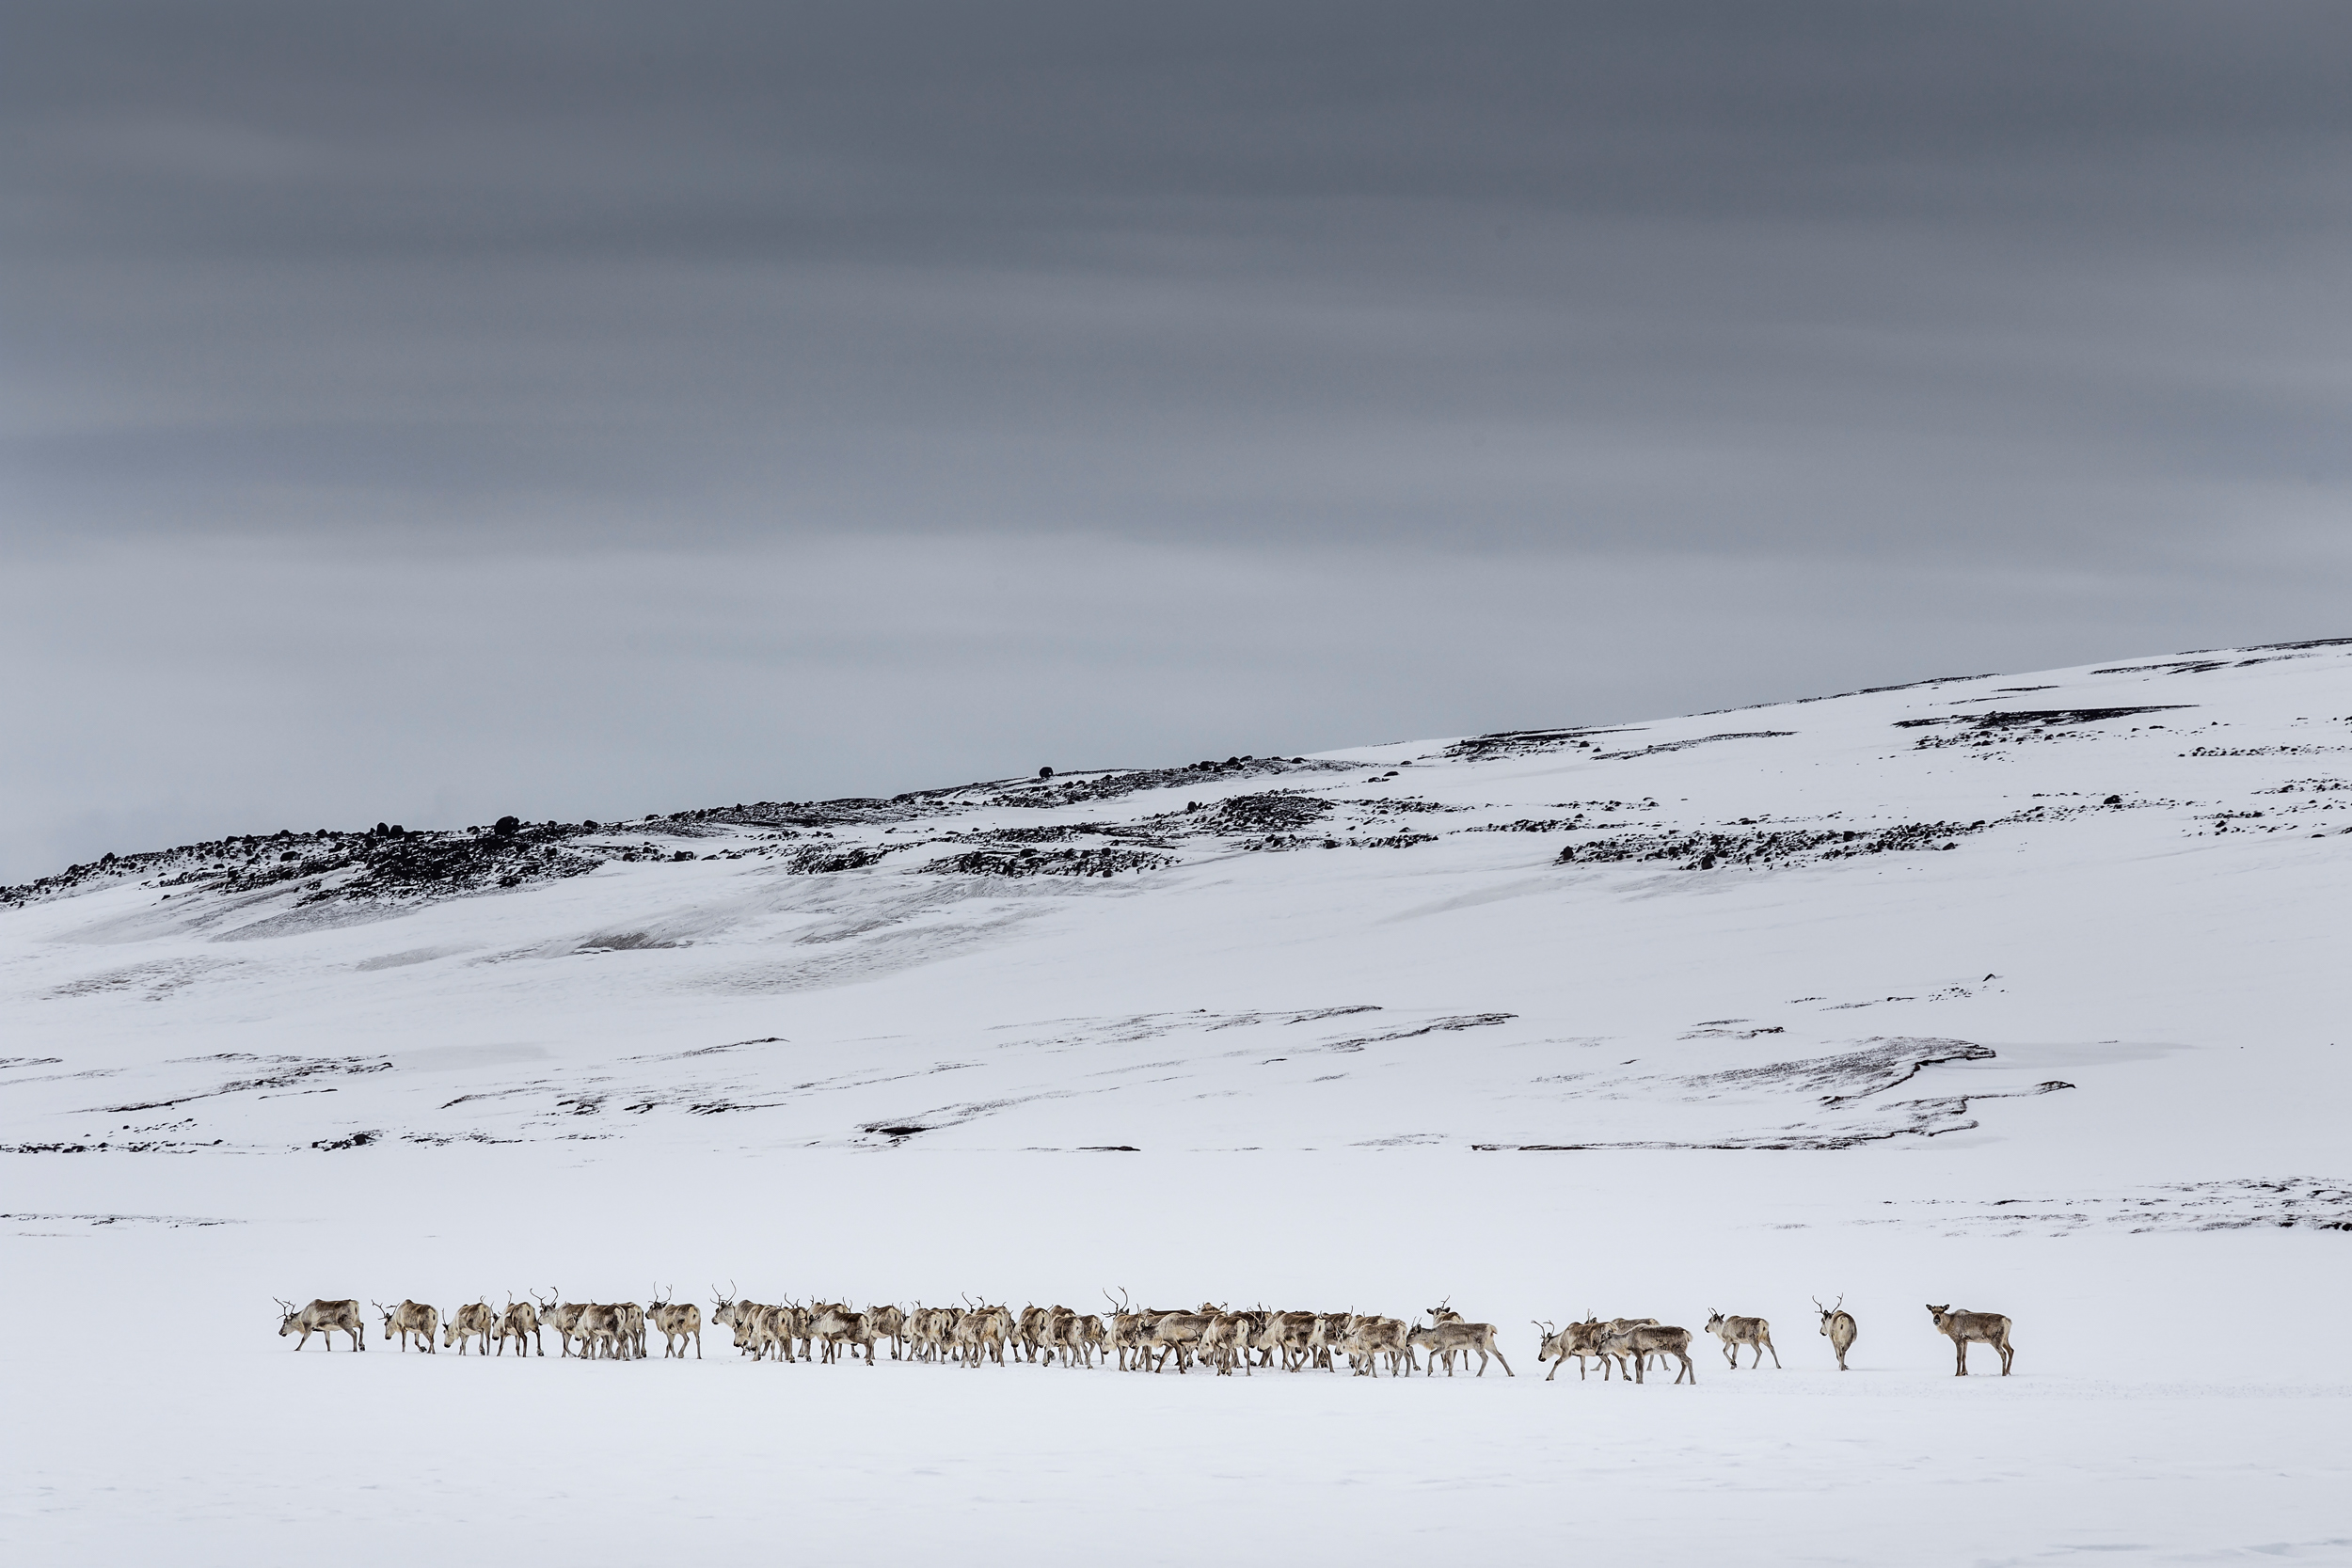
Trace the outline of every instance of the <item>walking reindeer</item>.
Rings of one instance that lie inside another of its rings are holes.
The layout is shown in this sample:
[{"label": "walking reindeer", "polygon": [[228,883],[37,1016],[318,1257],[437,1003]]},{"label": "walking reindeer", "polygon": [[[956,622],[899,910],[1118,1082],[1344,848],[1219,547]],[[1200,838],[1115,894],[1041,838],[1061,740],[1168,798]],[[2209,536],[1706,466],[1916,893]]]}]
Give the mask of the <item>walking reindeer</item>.
[{"label": "walking reindeer", "polygon": [[1842,1309],[1842,1293],[1836,1305],[1824,1307],[1815,1297],[1812,1301],[1820,1313],[1820,1333],[1830,1339],[1840,1371],[1847,1370],[1846,1354],[1858,1337],[1858,1325],[1853,1316]]}]

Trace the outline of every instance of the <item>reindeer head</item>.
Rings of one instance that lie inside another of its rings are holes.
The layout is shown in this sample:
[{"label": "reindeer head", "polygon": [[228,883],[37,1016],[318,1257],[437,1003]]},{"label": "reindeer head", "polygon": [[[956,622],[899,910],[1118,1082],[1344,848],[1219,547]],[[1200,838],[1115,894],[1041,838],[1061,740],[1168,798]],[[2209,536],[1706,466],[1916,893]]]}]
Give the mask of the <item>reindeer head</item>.
[{"label": "reindeer head", "polygon": [[1951,1307],[1947,1304],[1943,1306],[1927,1305],[1926,1308],[1931,1314],[1938,1328],[1943,1329]]},{"label": "reindeer head", "polygon": [[1715,1332],[1725,1321],[1724,1315],[1718,1310],[1710,1308],[1710,1314],[1705,1325],[1704,1332]]},{"label": "reindeer head", "polygon": [[301,1311],[291,1303],[273,1297],[281,1309],[281,1319],[280,1337],[284,1337],[294,1329]]},{"label": "reindeer head", "polygon": [[383,1337],[387,1341],[395,1338],[394,1321],[397,1309],[389,1307],[370,1297],[372,1307],[380,1313],[383,1323]]},{"label": "reindeer head", "polygon": [[1820,1316],[1820,1333],[1824,1336],[1829,1335],[1832,1323],[1842,1308],[1842,1293],[1834,1307],[1823,1307],[1817,1298],[1811,1298]]}]

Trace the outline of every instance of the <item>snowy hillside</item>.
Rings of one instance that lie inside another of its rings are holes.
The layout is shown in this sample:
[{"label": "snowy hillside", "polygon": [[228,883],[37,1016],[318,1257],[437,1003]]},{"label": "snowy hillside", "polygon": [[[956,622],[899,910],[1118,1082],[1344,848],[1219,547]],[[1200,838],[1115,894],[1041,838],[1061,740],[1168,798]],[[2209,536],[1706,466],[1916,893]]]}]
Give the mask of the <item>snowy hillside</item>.
[{"label": "snowy hillside", "polygon": [[[730,1549],[796,1534],[820,1560],[884,1561],[949,1547],[967,1558],[1406,1561],[1438,1547],[1548,1561],[1575,1518],[1605,1559],[1793,1560],[2022,1560],[2093,1547],[2152,1561],[2244,1553],[2352,1561],[2342,1380],[2194,1343],[2129,1302],[2306,1316],[2328,1308],[2352,1252],[2346,1031],[2352,986],[2352,639],[1905,686],[1686,719],[998,781],[869,800],[746,803],[633,822],[270,834],[115,859],[0,895],[0,1132],[9,1276],[56,1291],[181,1286],[203,1296],[200,1338],[99,1375],[20,1363],[26,1392],[69,1413],[1,1521],[46,1560],[119,1560],[135,1546],[251,1562],[235,1520],[282,1520],[284,1547],[364,1560],[531,1539],[614,1561],[676,1538]],[[1520,1378],[1374,1397],[1343,1379],[1252,1380],[1249,1393],[1016,1369],[981,1391],[925,1368],[754,1370],[715,1338],[698,1368],[486,1370],[283,1355],[270,1295],[460,1299],[551,1284],[641,1299],[654,1277],[806,1297],[1098,1301],[1097,1291],[1410,1312],[1450,1294],[1504,1328]],[[1687,1418],[1652,1388],[1597,1429],[1601,1388],[1534,1385],[1534,1318],[1638,1310],[1695,1327],[1715,1306],[1774,1315],[1788,1374],[1704,1369]],[[706,1461],[524,1459],[507,1481],[417,1457],[451,1419],[728,1433]],[[332,1411],[362,1434],[291,1493],[260,1457],[173,1458],[206,1422],[258,1433]],[[2007,1310],[2020,1323],[2020,1379],[1955,1385],[1922,1299]],[[1820,1291],[1865,1307],[1855,1376],[1829,1370],[1806,1303]],[[1918,1544],[1954,1479],[1998,1477],[2008,1504]],[[1779,1523],[1760,1535],[1677,1504],[1723,1486]],[[828,1452],[784,1510],[756,1462],[797,1463],[818,1430]],[[1795,1499],[1867,1487],[1835,1536],[1812,1535]],[[152,1398],[152,1432],[116,1449],[108,1411]],[[1190,1492],[1114,1501],[1152,1464]],[[2200,1459],[2217,1441],[2243,1461],[2235,1481]],[[1122,1433],[1117,1462],[1073,1430]]]},{"label": "snowy hillside", "polygon": [[2344,1000],[2341,889],[2352,851],[2352,646],[2318,645],[1951,681],[1602,731],[1561,730],[978,784],[876,800],[728,807],[604,829],[276,837],[198,846],[24,891],[0,921],[9,1057],[4,1141],[11,1149],[300,1150],[379,1140],[647,1139],[684,1145],[1240,1148],[1398,1146],[1827,1148],[1958,1132],[2060,1133],[2137,1093],[2259,1094],[2275,1149],[2282,1092],[2326,1068]]}]

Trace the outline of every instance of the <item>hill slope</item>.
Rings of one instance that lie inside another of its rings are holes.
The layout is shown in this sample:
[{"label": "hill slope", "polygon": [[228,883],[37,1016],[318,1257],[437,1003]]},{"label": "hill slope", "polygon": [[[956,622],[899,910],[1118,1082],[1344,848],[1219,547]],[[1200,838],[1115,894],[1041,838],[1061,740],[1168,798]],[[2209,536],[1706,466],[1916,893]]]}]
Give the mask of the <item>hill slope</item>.
[{"label": "hill slope", "polygon": [[[1562,730],[963,787],[880,800],[724,808],[598,831],[577,826],[199,846],[36,890],[0,918],[0,1008],[12,1046],[3,1140],[12,1148],[299,1149],[387,1140],[639,1138],[715,1146],[904,1145],[1024,1148],[1392,1146],[1831,1148],[1967,1132],[2057,1132],[2130,1114],[2199,1142],[2172,1155],[2201,1176],[2250,1117],[2269,1156],[2298,1136],[2298,1086],[2327,1079],[2346,996],[2342,887],[2352,847],[2352,647],[2324,643],[1911,687],[1602,731]],[[465,868],[395,885],[385,849]]]}]

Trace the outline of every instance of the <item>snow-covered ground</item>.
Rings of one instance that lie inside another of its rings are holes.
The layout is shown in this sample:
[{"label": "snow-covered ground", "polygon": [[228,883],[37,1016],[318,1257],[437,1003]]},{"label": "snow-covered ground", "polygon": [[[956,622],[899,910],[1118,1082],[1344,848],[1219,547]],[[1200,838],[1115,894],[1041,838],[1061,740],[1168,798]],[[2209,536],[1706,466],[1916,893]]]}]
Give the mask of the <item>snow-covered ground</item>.
[{"label": "snow-covered ground", "polygon": [[[2344,1141],[2352,810],[2352,645],[2313,644],[1947,681],[1660,722],[978,784],[867,802],[751,803],[630,824],[241,838],[87,868],[0,896],[0,1133],[10,1407],[0,1540],[23,1562],[388,1560],[422,1549],[616,1561],[717,1548],[828,1562],[1429,1560],[1963,1562],[2352,1559],[2352,1384],[2325,1351],[2352,1249],[2352,1170]],[[271,1297],[644,1299],[656,1281],[705,1298],[732,1278],[753,1296],[1100,1305],[1105,1287],[1151,1300],[1413,1313],[1444,1298],[1502,1327],[1518,1378],[1362,1379],[741,1363],[717,1332],[686,1366],[286,1352]],[[1540,1381],[1531,1319],[1649,1314],[1697,1329],[1712,1307],[1770,1317],[1785,1368],[1732,1372],[1702,1339],[1697,1387]],[[2017,1376],[1954,1378],[1928,1301],[2015,1319]],[[1842,1294],[1863,1325],[1849,1374],[1836,1372],[1810,1303]]]}]

